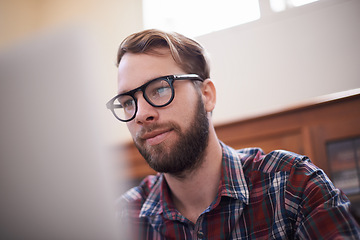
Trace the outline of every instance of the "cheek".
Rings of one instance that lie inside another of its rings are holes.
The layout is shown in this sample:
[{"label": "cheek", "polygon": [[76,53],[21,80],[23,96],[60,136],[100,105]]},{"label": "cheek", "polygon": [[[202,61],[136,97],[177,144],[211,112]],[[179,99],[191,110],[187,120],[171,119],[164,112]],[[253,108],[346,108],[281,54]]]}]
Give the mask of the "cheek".
[{"label": "cheek", "polygon": [[182,131],[189,129],[190,125],[193,124],[193,120],[196,113],[196,101],[188,101],[181,103],[176,110],[169,116],[172,116],[173,121],[177,122],[183,128]]}]

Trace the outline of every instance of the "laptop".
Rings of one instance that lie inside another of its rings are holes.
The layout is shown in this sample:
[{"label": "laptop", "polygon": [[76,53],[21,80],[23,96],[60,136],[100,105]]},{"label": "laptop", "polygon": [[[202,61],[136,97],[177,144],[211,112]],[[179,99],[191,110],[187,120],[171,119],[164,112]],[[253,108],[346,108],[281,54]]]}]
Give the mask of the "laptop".
[{"label": "laptop", "polygon": [[73,27],[39,35],[14,46],[1,50],[0,55],[0,239],[22,240],[26,239],[47,240],[85,240],[128,239],[122,233],[122,229],[116,221],[115,199],[119,188],[113,169],[113,158],[105,143],[105,125],[102,116],[105,103],[99,96],[99,87],[101,83],[96,72],[96,57],[90,34],[79,28]]}]

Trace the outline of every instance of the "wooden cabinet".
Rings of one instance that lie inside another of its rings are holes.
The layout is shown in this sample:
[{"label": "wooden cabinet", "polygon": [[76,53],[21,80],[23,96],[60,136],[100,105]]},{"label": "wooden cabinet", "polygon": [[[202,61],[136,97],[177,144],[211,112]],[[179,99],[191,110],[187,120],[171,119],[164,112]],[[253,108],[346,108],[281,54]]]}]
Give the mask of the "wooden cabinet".
[{"label": "wooden cabinet", "polygon": [[312,162],[324,170],[327,174],[331,175],[326,151],[326,147],[327,143],[338,140],[352,138],[360,136],[360,89],[354,91],[323,97],[298,106],[274,113],[218,126],[216,128],[218,137],[227,144],[235,148],[252,147],[261,147],[266,152],[277,149],[282,149],[291,151],[309,156]]},{"label": "wooden cabinet", "polygon": [[[331,174],[329,164],[326,147],[329,142],[345,139],[355,138],[360,136],[360,89],[356,89],[351,91],[335,94],[314,99],[306,103],[276,112],[256,117],[241,120],[215,126],[219,139],[236,149],[247,147],[261,147],[266,153],[276,149],[282,149],[306,155],[310,157],[312,162],[324,170],[331,178]],[[120,151],[123,157],[121,159],[127,159],[125,167],[125,178],[132,182],[138,181],[147,175],[155,173],[148,165],[131,142],[121,146]]]}]

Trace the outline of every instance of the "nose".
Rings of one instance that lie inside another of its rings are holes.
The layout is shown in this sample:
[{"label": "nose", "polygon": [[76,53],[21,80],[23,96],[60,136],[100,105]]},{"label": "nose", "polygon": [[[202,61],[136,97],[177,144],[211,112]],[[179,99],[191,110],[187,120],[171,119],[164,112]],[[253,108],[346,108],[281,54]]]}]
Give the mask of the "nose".
[{"label": "nose", "polygon": [[146,124],[151,123],[157,120],[158,118],[158,113],[157,109],[149,104],[144,98],[141,92],[138,92],[137,101],[137,107],[138,107],[136,115],[134,120],[135,120],[136,123],[141,124]]}]

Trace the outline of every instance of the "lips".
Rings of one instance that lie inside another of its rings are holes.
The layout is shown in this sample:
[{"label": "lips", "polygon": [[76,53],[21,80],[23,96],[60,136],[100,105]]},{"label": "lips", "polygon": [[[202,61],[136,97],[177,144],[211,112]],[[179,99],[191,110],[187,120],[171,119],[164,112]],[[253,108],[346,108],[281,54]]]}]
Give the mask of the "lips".
[{"label": "lips", "polygon": [[148,145],[156,145],[160,143],[165,140],[170,133],[171,133],[172,129],[160,129],[158,130],[154,130],[150,132],[146,133],[141,136],[141,139],[145,141]]}]

